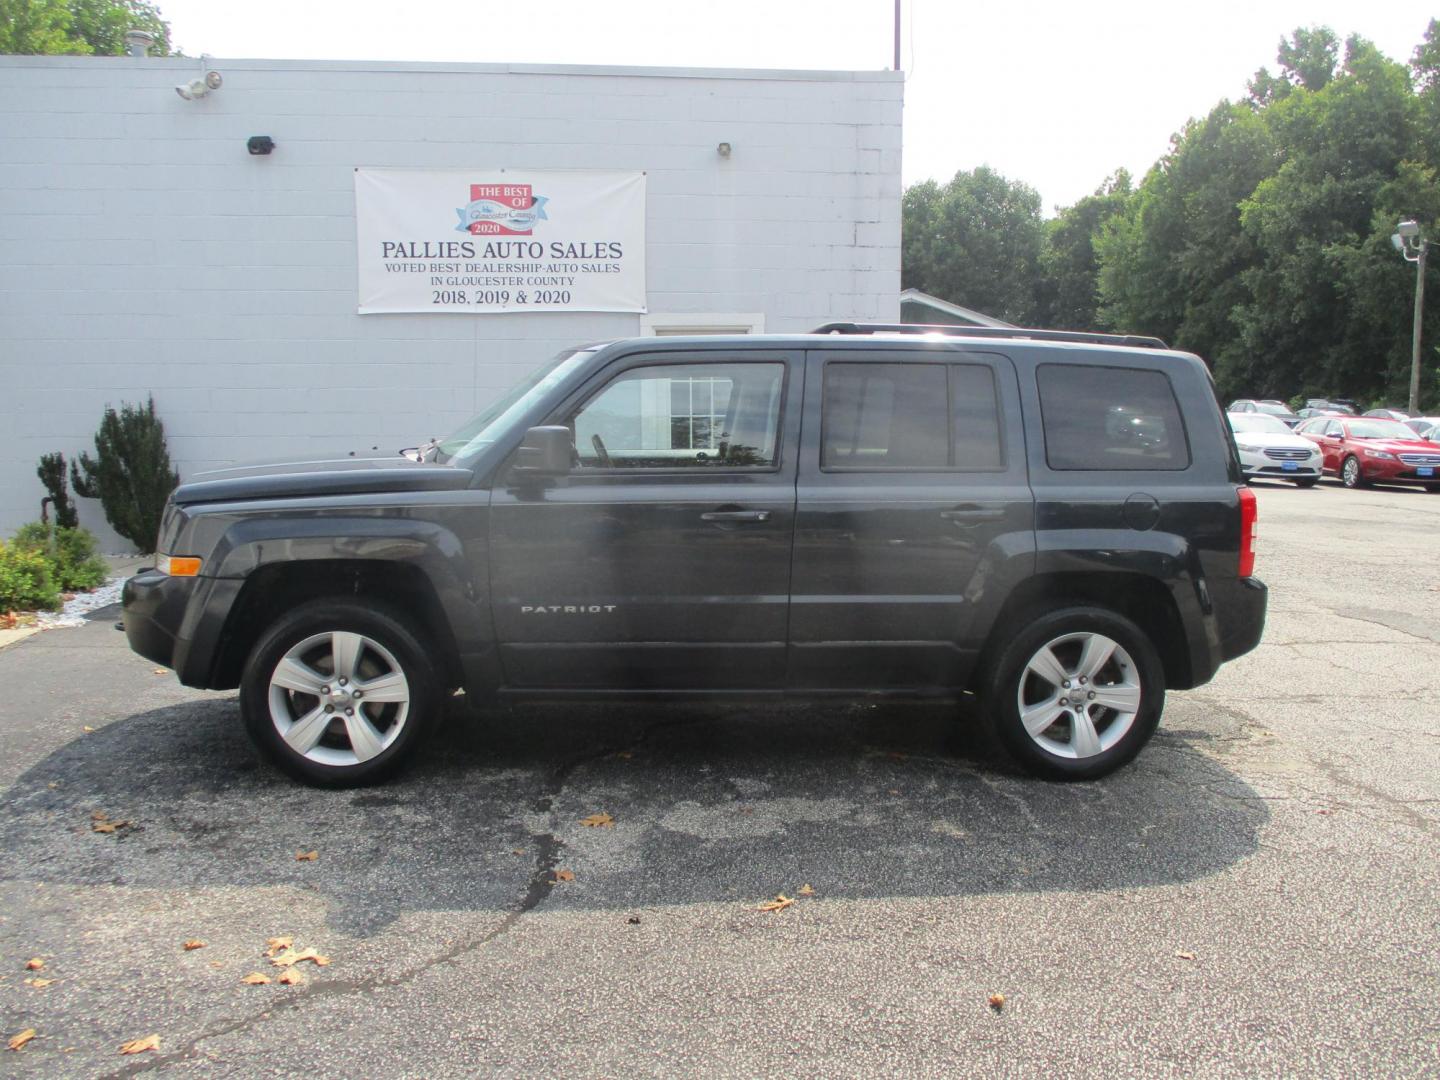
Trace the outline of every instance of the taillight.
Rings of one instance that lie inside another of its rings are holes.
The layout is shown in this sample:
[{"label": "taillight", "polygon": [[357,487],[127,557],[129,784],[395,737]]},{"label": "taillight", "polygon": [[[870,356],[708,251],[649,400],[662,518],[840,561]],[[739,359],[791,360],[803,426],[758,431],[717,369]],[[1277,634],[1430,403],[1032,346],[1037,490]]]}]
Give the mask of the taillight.
[{"label": "taillight", "polygon": [[1258,528],[1258,508],[1255,492],[1247,487],[1238,488],[1241,517],[1241,528],[1238,576],[1244,578],[1253,576],[1255,565],[1255,544]]}]

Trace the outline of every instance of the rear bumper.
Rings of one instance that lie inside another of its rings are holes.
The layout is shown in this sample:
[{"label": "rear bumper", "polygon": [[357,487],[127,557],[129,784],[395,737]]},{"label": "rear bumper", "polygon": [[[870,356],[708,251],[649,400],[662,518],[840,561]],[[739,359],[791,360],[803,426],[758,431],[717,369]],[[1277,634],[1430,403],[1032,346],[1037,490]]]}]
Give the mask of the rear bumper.
[{"label": "rear bumper", "polygon": [[1252,577],[1240,579],[1226,597],[1227,605],[1220,626],[1220,654],[1222,662],[1232,660],[1253,650],[1259,643],[1263,634],[1268,604],[1268,588],[1261,580]]}]

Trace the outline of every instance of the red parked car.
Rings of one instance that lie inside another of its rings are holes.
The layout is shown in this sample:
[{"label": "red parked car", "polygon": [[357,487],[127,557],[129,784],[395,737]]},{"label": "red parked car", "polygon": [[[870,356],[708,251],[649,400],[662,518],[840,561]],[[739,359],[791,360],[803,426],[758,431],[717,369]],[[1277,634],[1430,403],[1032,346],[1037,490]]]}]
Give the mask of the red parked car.
[{"label": "red parked car", "polygon": [[1440,444],[1420,439],[1411,428],[1395,420],[1366,417],[1315,417],[1303,422],[1294,432],[1318,444],[1322,453],[1322,473],[1339,477],[1348,488],[1365,487],[1372,483],[1423,484],[1431,493],[1440,493]]}]

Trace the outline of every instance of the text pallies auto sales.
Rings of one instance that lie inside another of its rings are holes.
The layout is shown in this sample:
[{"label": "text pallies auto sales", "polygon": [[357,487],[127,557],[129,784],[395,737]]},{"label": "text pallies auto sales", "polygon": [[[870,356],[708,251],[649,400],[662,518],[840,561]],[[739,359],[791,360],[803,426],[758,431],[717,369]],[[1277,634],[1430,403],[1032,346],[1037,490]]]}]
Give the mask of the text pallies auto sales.
[{"label": "text pallies auto sales", "polygon": [[469,241],[382,241],[382,259],[448,260],[465,259],[541,259],[546,257],[563,260],[599,260],[624,258],[622,244],[618,242],[583,242],[579,243],[552,241],[547,245],[538,241],[501,241],[487,242],[482,245]]}]

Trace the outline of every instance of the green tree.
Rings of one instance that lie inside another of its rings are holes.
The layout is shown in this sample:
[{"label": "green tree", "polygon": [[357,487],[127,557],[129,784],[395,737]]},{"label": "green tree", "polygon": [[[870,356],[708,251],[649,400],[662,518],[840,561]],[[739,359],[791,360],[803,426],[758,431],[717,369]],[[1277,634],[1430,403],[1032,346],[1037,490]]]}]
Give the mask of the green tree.
[{"label": "green tree", "polygon": [[79,54],[120,55],[125,52],[124,35],[130,29],[146,30],[156,38],[150,52],[159,55],[171,55],[170,31],[155,5],[144,0],[0,0],[0,54]]},{"label": "green tree", "polygon": [[0,54],[85,54],[92,51],[86,43],[72,35],[73,19],[67,5],[61,0],[0,0]]},{"label": "green tree", "polygon": [[82,497],[100,499],[107,520],[119,535],[131,541],[143,555],[154,551],[164,506],[180,479],[170,462],[162,421],[157,417],[152,397],[143,408],[124,404],[119,413],[108,406],[95,437],[96,457],[83,453],[72,467],[71,478],[75,491]]},{"label": "green tree", "polygon": [[1046,237],[1039,264],[1040,275],[1037,293],[1039,325],[1052,328],[1094,330],[1099,328],[1099,260],[1096,243],[1112,220],[1125,212],[1134,194],[1130,173],[1120,168],[1095,193],[1058,212],[1057,216],[1046,224]]},{"label": "green tree", "polygon": [[961,171],[945,186],[931,180],[908,187],[902,199],[902,284],[1011,322],[1032,325],[1035,319],[1038,261],[1044,238],[1040,196],[1034,189],[983,166],[971,171]]}]

